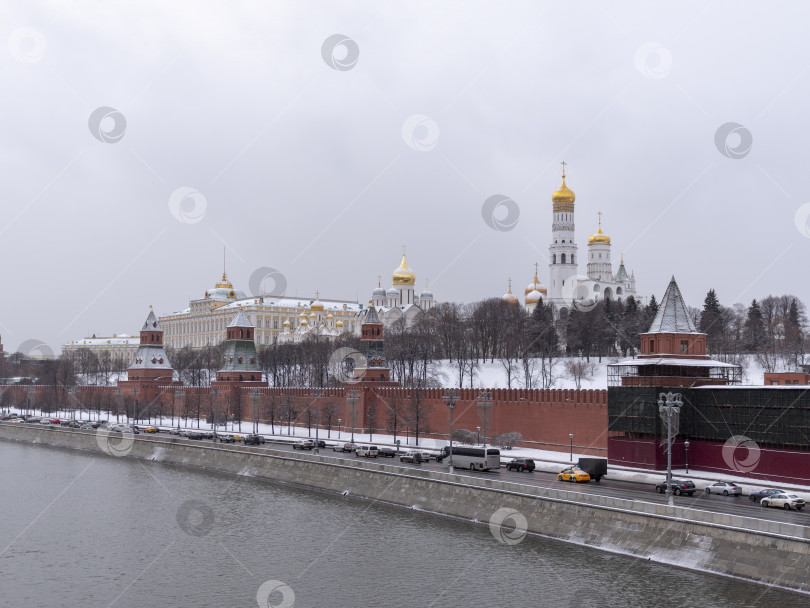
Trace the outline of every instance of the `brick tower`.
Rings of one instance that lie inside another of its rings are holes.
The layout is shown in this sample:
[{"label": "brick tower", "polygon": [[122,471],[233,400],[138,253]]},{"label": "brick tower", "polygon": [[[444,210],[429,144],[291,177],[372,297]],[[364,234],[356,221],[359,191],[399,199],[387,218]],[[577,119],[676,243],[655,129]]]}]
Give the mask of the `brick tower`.
[{"label": "brick tower", "polygon": [[217,373],[217,382],[236,382],[249,385],[264,386],[258,362],[254,338],[255,328],[241,309],[227,327],[221,366]]}]

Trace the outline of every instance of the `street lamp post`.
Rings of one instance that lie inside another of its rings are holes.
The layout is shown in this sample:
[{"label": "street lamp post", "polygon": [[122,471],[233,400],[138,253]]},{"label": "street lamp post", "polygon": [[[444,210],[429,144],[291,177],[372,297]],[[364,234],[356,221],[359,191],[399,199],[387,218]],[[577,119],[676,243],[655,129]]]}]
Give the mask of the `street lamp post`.
[{"label": "street lamp post", "polygon": [[453,410],[459,397],[458,391],[454,389],[450,389],[445,395],[443,399],[449,408],[450,413],[449,442],[449,472],[454,473],[453,462],[453,441],[452,437],[453,429]]},{"label": "street lamp post", "polygon": [[492,407],[493,404],[491,395],[487,390],[479,394],[477,405],[479,409],[479,415],[481,415],[483,419],[483,447],[485,451],[485,459],[486,457],[487,435],[487,422],[489,411]]},{"label": "street lamp post", "polygon": [[71,413],[70,417],[71,421],[76,419],[76,406],[75,408],[76,400],[76,392],[77,388],[74,386],[67,387],[68,396],[68,400],[70,403],[70,409]]},{"label": "street lamp post", "polygon": [[183,388],[178,388],[175,393],[175,394],[179,401],[179,404],[177,410],[177,425],[178,433],[179,435],[180,423],[180,414],[185,408],[185,392]]},{"label": "street lamp post", "polygon": [[670,393],[660,393],[658,402],[659,408],[659,413],[666,415],[667,429],[667,468],[666,491],[669,505],[674,506],[672,489],[671,485],[672,477],[672,415],[679,415],[682,404],[680,393]]},{"label": "street lamp post", "polygon": [[134,420],[137,421],[137,408],[138,404],[137,399],[138,388],[134,386],[131,390],[134,396],[133,417]]},{"label": "street lamp post", "polygon": [[573,437],[574,437],[573,433],[569,433],[570,451],[570,456],[569,461],[573,463]]},{"label": "street lamp post", "polygon": [[690,442],[687,439],[684,443],[685,453],[685,465],[686,473],[688,476],[689,470],[689,458],[688,458]]},{"label": "street lamp post", "polygon": [[[217,439],[216,424],[216,406],[218,398],[218,388],[214,387],[212,390],[213,397],[212,406],[212,417],[213,439],[213,443],[215,444]],[[227,426],[226,429],[227,432]]]},{"label": "street lamp post", "polygon": [[313,451],[315,455],[319,454],[319,425],[320,427],[319,418],[319,398],[323,395],[323,391],[319,390],[315,390],[313,394],[315,396],[316,404],[316,434],[314,450]]},{"label": "street lamp post", "polygon": [[354,443],[355,417],[354,413],[355,411],[355,405],[359,400],[359,394],[357,390],[353,390],[349,392],[347,400],[351,405],[352,423],[351,442]]},{"label": "street lamp post", "polygon": [[480,444],[480,435],[481,427],[479,426],[477,426],[477,439],[476,443],[479,444]]},{"label": "street lamp post", "polygon": [[342,419],[340,418],[338,418],[338,431],[339,435],[338,438],[340,442],[341,434],[341,427]]},{"label": "street lamp post", "polygon": [[259,392],[258,388],[251,388],[251,398],[253,409],[253,432],[258,435],[258,411],[257,407],[259,398]]}]

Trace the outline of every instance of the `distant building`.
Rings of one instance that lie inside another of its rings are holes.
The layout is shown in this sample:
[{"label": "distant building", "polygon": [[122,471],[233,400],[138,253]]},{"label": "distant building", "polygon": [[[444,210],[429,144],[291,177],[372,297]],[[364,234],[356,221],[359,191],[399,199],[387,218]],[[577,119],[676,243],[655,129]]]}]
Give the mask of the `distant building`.
[{"label": "distant building", "polygon": [[[602,212],[599,213],[597,230],[589,237],[585,274],[579,274],[580,258],[576,242],[575,225],[575,193],[565,184],[565,163],[563,163],[562,183],[559,189],[552,194],[552,205],[553,217],[551,241],[549,248],[549,281],[547,287],[541,283],[536,265],[533,281],[524,290],[524,307],[530,314],[540,300],[553,306],[556,313],[567,313],[579,305],[587,309],[600,300],[613,300],[622,302],[630,296],[636,296],[636,283],[634,273],[627,273],[622,255],[617,271],[613,271],[611,256],[611,238],[602,231]],[[511,303],[516,296],[511,292],[511,283],[509,290],[502,298]]]},{"label": "distant building", "polygon": [[392,275],[392,286],[387,290],[382,287],[379,279],[377,288],[372,293],[371,305],[376,309],[378,319],[386,326],[403,319],[408,326],[412,324],[421,313],[429,311],[436,303],[433,293],[429,291],[427,281],[423,291],[417,295],[415,288],[416,273],[408,266],[405,254],[403,250],[401,262]]},{"label": "distant building", "polygon": [[75,361],[84,352],[92,353],[101,358],[107,353],[114,363],[123,367],[129,364],[137,352],[140,342],[139,338],[124,334],[114,334],[109,337],[97,337],[94,333],[92,336],[66,343],[62,347],[62,355]]},{"label": "distant building", "polygon": [[223,272],[222,278],[213,288],[205,291],[203,297],[191,301],[188,308],[162,316],[159,320],[165,331],[165,346],[172,348],[202,348],[222,344],[226,339],[228,325],[240,310],[251,323],[255,332],[255,343],[260,346],[301,339],[315,328],[319,334],[335,337],[345,333],[359,333],[361,305],[356,302],[315,298],[276,297],[271,295],[247,296],[243,291],[236,289]]}]

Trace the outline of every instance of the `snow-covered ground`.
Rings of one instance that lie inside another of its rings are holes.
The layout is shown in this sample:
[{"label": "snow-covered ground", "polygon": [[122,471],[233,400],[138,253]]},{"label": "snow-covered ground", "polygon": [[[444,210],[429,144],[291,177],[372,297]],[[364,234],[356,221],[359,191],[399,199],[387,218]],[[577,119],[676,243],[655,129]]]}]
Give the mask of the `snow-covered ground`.
[{"label": "snow-covered ground", "polygon": [[[603,358],[601,362],[593,356],[588,362],[585,358],[559,358],[554,360],[551,376],[551,389],[577,389],[576,380],[572,375],[566,372],[566,362],[581,362],[591,366],[589,373],[582,377],[580,384],[581,389],[607,389],[607,364],[625,360],[617,357]],[[494,362],[488,360],[477,365],[472,383],[472,388],[488,389],[509,388],[505,364],[496,358]],[[743,384],[762,385],[764,380],[764,370],[753,355],[744,355],[743,360]],[[443,388],[458,387],[458,371],[455,364],[443,359],[436,364],[436,378]],[[514,364],[511,388],[524,388],[526,384],[522,368],[519,362]],[[465,372],[463,388],[471,387],[469,376]],[[533,388],[541,388],[540,380],[534,379]]]},{"label": "snow-covered ground", "polygon": [[[687,475],[684,469],[673,469],[673,478],[683,477],[694,481],[699,491],[718,480],[732,481],[741,486],[744,495],[762,488],[775,487],[794,492],[806,500],[810,500],[810,485],[786,484],[780,481],[755,480],[718,473],[691,471]],[[538,471],[556,473],[571,465],[570,453],[528,448],[513,448],[501,451],[502,462],[521,457],[534,459]],[[260,423],[258,432],[272,442],[293,442],[303,438],[316,438],[315,428],[310,430],[305,427],[293,426],[288,431],[287,427]],[[666,473],[610,465],[606,479],[636,482],[652,486],[664,479]],[[418,445],[413,437],[397,435],[400,450],[419,448],[435,455],[448,441],[420,437]],[[371,435],[354,431],[354,442],[360,445],[396,446],[393,435],[375,433]],[[159,422],[151,421],[163,429],[174,427],[208,430],[212,427],[203,420],[198,422],[165,418]],[[352,434],[344,428],[340,430],[333,428],[331,433],[322,428],[317,435],[319,439],[326,441],[327,446],[351,440]],[[218,433],[226,432],[247,434],[253,432],[253,423],[243,422],[240,429],[238,424],[228,424],[217,428]],[[77,418],[89,419],[89,415],[77,412]],[[574,452],[573,463],[577,462],[581,455]],[[332,453],[328,449],[321,454],[327,456]],[[141,427],[148,425],[145,421],[139,421]],[[122,416],[121,421],[126,423],[126,418]]]}]

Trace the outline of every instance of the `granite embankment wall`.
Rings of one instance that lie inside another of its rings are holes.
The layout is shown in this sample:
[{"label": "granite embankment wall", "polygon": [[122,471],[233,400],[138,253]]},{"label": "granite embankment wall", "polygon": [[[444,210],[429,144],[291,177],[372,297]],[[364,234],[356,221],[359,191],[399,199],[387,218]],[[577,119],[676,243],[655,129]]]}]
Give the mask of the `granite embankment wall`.
[{"label": "granite embankment wall", "polygon": [[[303,454],[259,448],[205,444],[172,437],[138,435],[125,452],[128,457],[254,477],[355,496],[486,523],[507,508],[525,517],[526,531],[564,541],[695,570],[740,578],[810,594],[806,566],[810,553],[810,527],[588,494],[570,490],[542,488],[498,480],[493,475],[455,474],[401,467],[391,464],[341,459],[325,455]],[[55,428],[0,423],[0,439],[82,450],[110,458],[103,449],[107,437],[97,433]]]}]

